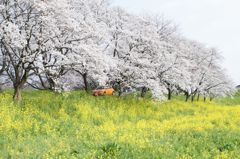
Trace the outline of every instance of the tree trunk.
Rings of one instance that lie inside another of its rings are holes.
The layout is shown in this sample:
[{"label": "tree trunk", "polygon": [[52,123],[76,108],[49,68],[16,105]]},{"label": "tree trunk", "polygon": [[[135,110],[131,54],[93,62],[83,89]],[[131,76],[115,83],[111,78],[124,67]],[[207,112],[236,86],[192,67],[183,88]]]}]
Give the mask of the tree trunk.
[{"label": "tree trunk", "polygon": [[171,100],[172,98],[172,92],[169,88],[168,90],[168,100]]},{"label": "tree trunk", "polygon": [[87,73],[86,73],[82,74],[82,75],[84,83],[84,88],[87,93],[88,93],[88,84],[87,77]]},{"label": "tree trunk", "polygon": [[195,100],[195,98],[196,94],[193,94],[192,97],[191,101],[194,102]]},{"label": "tree trunk", "polygon": [[17,102],[20,102],[22,99],[22,88],[20,86],[16,86],[15,88],[14,86],[14,91],[13,100]]},{"label": "tree trunk", "polygon": [[122,94],[122,91],[120,89],[118,92],[118,93],[119,98]]},{"label": "tree trunk", "polygon": [[25,72],[21,79],[20,78],[17,72],[16,75],[16,80],[14,84],[13,83],[14,89],[14,91],[13,100],[17,102],[21,102],[22,98],[22,90],[24,86],[25,82],[26,83],[28,75],[28,72]]},{"label": "tree trunk", "polygon": [[54,80],[52,78],[48,78],[49,85],[49,89],[52,91],[55,91],[56,87]]},{"label": "tree trunk", "polygon": [[144,98],[146,94],[147,90],[146,86],[145,88],[144,86],[141,91],[141,97]]},{"label": "tree trunk", "polygon": [[207,99],[205,95],[204,97],[204,102],[206,102],[206,98]]},{"label": "tree trunk", "polygon": [[190,95],[187,93],[185,93],[186,99],[185,97],[185,102],[188,102]]},{"label": "tree trunk", "polygon": [[197,101],[201,100],[200,99],[200,94],[198,92]]},{"label": "tree trunk", "polygon": [[118,91],[118,95],[119,97],[122,96],[123,92],[122,87],[122,83],[119,81],[115,82],[117,83],[116,87],[117,93]]}]

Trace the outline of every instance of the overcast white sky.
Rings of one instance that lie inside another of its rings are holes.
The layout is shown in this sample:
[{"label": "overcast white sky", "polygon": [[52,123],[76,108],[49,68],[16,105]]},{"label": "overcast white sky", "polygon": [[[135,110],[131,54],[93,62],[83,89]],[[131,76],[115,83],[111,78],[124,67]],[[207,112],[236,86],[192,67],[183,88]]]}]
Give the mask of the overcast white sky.
[{"label": "overcast white sky", "polygon": [[163,14],[167,18],[173,20],[179,27],[181,33],[187,37],[201,42],[220,49],[225,59],[222,65],[227,69],[228,73],[233,79],[236,83],[240,84],[240,0],[112,0],[112,4],[115,5],[121,6],[130,12],[137,13]]}]

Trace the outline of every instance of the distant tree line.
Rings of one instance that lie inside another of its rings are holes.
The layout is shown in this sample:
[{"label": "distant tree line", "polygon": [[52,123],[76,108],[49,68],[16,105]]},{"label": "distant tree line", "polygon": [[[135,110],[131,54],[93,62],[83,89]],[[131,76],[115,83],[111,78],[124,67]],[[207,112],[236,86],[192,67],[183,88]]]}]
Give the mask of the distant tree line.
[{"label": "distant tree line", "polygon": [[174,23],[161,16],[133,15],[118,7],[112,7],[106,0],[50,0],[46,1],[40,0],[0,0],[0,74],[2,86],[9,82],[14,90],[13,100],[20,101],[22,98],[22,91],[25,86],[30,86],[36,89],[49,90],[59,92],[73,89],[82,85],[87,92],[91,86],[106,85],[113,86],[121,96],[123,87],[130,86],[133,88],[141,88],[141,94],[143,97],[146,91],[151,91],[154,98],[161,100],[166,100],[165,94],[170,101],[172,94],[184,94],[187,100],[196,100],[202,97],[211,99],[229,94],[233,91],[232,83],[221,66],[221,58],[218,49],[209,47],[201,43],[188,39],[181,35]]}]

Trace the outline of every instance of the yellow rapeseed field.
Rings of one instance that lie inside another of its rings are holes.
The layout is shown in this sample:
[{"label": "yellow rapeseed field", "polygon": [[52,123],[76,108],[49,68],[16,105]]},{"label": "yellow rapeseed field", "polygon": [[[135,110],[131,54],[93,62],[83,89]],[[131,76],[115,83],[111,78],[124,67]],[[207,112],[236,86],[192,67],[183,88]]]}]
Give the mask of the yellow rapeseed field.
[{"label": "yellow rapeseed field", "polygon": [[161,103],[146,99],[140,99],[124,97],[120,98],[116,97],[92,97],[81,92],[74,92],[62,94],[56,94],[44,91],[26,91],[24,94],[24,101],[19,104],[13,103],[10,91],[0,94],[0,157],[4,159],[7,158],[19,159],[34,158],[64,158],[69,159],[74,158],[99,159],[112,158],[140,159],[175,158],[184,159],[197,158],[202,159],[207,158],[211,159],[240,158],[240,106],[235,105],[229,106],[206,102],[186,103],[179,100]]}]

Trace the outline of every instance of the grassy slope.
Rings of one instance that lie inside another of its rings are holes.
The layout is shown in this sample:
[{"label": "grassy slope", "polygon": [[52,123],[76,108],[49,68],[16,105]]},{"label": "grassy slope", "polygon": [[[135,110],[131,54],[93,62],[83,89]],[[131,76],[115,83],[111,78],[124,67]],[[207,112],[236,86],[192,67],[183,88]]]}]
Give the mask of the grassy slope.
[{"label": "grassy slope", "polygon": [[236,106],[238,99],[236,101],[228,99],[216,101],[219,103],[229,101],[235,104],[231,106],[220,106],[214,103],[185,103],[177,100],[160,104],[149,100],[139,100],[128,97],[121,98],[113,97],[92,97],[80,92],[75,92],[58,95],[49,92],[29,91],[24,94],[25,98],[24,103],[18,106],[11,102],[11,93],[5,93],[0,95],[0,156],[3,158],[110,158],[138,158],[200,158],[239,158],[240,150],[240,107]]},{"label": "grassy slope", "polygon": [[231,97],[221,98],[216,100],[216,104],[217,103],[220,105],[224,105],[235,106],[233,105],[237,106],[235,105],[240,105],[240,91],[236,93],[235,96]]}]

